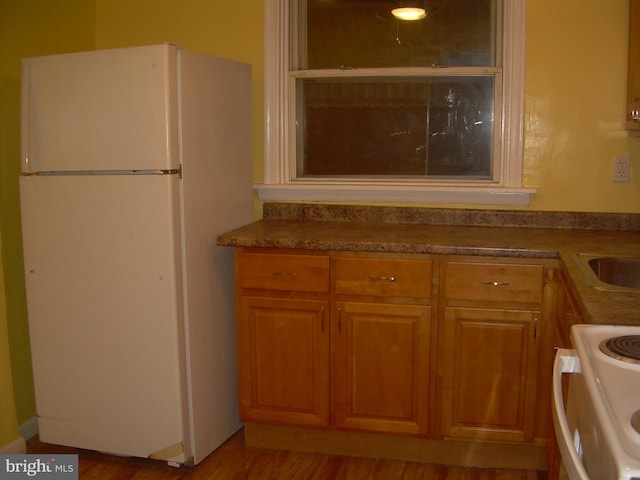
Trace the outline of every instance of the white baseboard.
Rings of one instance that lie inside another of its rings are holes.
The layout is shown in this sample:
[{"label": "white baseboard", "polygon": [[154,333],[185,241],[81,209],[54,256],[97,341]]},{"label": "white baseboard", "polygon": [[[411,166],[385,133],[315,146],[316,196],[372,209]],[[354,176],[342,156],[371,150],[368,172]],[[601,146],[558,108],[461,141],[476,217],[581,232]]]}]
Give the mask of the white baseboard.
[{"label": "white baseboard", "polygon": [[33,417],[28,420],[20,425],[19,426],[19,432],[22,437],[27,440],[33,437],[38,434],[38,428],[37,417]]},{"label": "white baseboard", "polygon": [[37,417],[33,417],[17,427],[19,431],[19,437],[5,445],[0,445],[0,454],[22,454],[26,453],[26,441],[38,434],[38,428]]},{"label": "white baseboard", "polygon": [[0,454],[22,454],[26,453],[26,443],[24,437],[20,436],[11,442],[7,444],[0,447]]}]

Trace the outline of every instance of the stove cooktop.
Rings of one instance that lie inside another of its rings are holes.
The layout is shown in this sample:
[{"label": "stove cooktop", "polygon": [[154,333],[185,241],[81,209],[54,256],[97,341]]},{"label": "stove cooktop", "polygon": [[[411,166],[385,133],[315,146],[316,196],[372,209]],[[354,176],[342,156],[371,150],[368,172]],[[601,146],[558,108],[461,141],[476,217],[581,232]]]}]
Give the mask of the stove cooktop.
[{"label": "stove cooktop", "polygon": [[577,325],[572,328],[571,337],[580,361],[581,372],[590,395],[593,400],[594,411],[603,428],[606,438],[600,439],[607,442],[616,457],[617,467],[640,474],[640,413],[640,368],[640,341],[640,326]]},{"label": "stove cooktop", "polygon": [[640,363],[640,335],[637,335],[624,335],[612,337],[600,342],[599,347],[601,351],[612,358],[622,361],[632,363]]}]

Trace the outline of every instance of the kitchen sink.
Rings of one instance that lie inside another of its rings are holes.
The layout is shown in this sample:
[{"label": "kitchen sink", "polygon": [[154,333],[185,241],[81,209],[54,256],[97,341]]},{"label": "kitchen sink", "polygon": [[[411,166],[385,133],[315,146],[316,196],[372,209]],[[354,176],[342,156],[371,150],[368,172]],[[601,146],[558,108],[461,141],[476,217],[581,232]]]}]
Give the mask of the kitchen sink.
[{"label": "kitchen sink", "polygon": [[573,256],[580,270],[586,279],[590,287],[600,290],[609,291],[632,292],[640,293],[640,257],[624,257],[609,255],[602,255],[578,253]]}]

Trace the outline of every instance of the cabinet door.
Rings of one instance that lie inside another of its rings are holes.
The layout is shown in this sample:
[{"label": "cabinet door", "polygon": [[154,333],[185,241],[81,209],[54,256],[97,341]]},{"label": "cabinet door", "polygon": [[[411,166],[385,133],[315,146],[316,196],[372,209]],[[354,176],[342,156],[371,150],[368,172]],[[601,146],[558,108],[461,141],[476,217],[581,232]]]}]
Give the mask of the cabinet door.
[{"label": "cabinet door", "polygon": [[329,426],[329,348],[328,303],[323,301],[241,296],[239,303],[238,328],[238,357],[240,404],[240,417],[242,421],[255,421],[307,426]]},{"label": "cabinet door", "polygon": [[541,313],[536,311],[482,309],[446,307],[442,351],[441,434],[446,437],[511,441],[532,441],[535,415],[538,343],[536,337],[537,323]]},{"label": "cabinet door", "polygon": [[335,343],[335,423],[338,428],[406,434],[423,434],[427,432],[430,327],[431,307],[424,306],[378,304],[349,302],[337,303],[337,318],[333,336]]}]

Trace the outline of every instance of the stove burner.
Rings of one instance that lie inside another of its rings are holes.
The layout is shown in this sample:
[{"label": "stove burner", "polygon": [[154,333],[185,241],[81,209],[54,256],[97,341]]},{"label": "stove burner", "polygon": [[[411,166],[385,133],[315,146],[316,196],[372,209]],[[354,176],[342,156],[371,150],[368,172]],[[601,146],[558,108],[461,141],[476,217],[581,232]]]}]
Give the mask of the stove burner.
[{"label": "stove burner", "polygon": [[638,433],[640,433],[640,410],[637,410],[631,417],[631,424],[633,429]]},{"label": "stove burner", "polygon": [[640,335],[627,335],[625,336],[613,337],[600,343],[599,347],[602,352],[611,357],[629,363],[640,364]]}]

